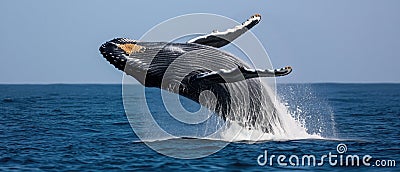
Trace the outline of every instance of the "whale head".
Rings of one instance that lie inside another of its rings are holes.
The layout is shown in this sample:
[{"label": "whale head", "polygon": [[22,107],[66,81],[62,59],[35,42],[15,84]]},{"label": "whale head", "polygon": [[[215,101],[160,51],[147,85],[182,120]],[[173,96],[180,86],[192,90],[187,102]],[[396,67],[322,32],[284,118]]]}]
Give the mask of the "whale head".
[{"label": "whale head", "polygon": [[125,66],[129,58],[130,54],[131,54],[137,51],[141,46],[136,45],[137,41],[135,40],[130,39],[126,38],[115,38],[101,45],[99,49],[100,52],[103,56],[108,61],[117,68],[122,71],[124,71]]}]

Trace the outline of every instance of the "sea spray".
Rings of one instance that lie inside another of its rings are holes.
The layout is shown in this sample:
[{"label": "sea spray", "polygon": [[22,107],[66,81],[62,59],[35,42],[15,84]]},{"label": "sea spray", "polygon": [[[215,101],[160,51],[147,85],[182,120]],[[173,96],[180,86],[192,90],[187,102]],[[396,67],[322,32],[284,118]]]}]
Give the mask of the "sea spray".
[{"label": "sea spray", "polygon": [[[236,141],[247,141],[252,142],[274,140],[285,140],[318,138],[317,139],[323,138],[316,134],[308,134],[304,124],[305,121],[299,121],[291,115],[288,109],[276,95],[276,93],[266,84],[262,82],[261,88],[263,89],[262,94],[257,95],[262,104],[257,112],[252,110],[245,112],[248,109],[240,107],[235,109],[243,113],[239,116],[245,116],[241,119],[237,120],[228,120],[224,128],[217,137],[223,140]],[[252,115],[256,116],[257,119],[266,119],[266,121],[259,120],[255,120],[254,125],[245,125],[250,123],[248,119],[252,119]],[[265,126],[269,126],[272,132],[265,132],[262,127]]]},{"label": "sea spray", "polygon": [[300,84],[279,84],[278,89],[279,97],[284,104],[286,108],[295,120],[299,122],[302,127],[306,129],[308,133],[312,134],[316,134],[326,138],[336,138],[336,132],[334,115],[331,106],[327,102],[324,97],[324,95],[320,95],[316,92],[314,87],[318,87],[320,85]]}]

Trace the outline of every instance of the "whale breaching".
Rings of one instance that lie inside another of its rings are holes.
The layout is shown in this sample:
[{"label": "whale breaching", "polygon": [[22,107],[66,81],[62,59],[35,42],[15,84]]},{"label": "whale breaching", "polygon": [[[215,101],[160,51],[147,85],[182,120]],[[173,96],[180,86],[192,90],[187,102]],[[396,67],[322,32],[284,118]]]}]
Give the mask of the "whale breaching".
[{"label": "whale breaching", "polygon": [[[101,45],[99,49],[104,58],[116,68],[133,77],[146,87],[154,87],[166,90],[188,98],[212,110],[223,119],[237,122],[244,127],[250,129],[259,129],[266,133],[274,133],[278,130],[275,126],[279,125],[282,121],[272,100],[267,90],[258,77],[275,77],[288,75],[293,70],[290,66],[278,69],[251,69],[248,64],[233,55],[218,49],[230,43],[248,30],[258,24],[261,19],[261,15],[257,14],[252,16],[246,21],[239,25],[222,32],[214,31],[212,33],[194,38],[185,43],[153,42],[147,42],[123,38],[115,38]],[[214,95],[204,94],[206,92]]]}]

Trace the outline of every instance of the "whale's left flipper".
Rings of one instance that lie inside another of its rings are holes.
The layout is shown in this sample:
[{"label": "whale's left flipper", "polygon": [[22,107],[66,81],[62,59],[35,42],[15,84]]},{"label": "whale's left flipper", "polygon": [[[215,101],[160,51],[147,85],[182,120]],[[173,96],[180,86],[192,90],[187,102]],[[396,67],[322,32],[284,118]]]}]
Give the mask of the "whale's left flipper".
[{"label": "whale's left flipper", "polygon": [[204,45],[206,45],[218,48],[222,47],[228,44],[250,29],[257,24],[258,24],[261,19],[261,15],[257,14],[256,14],[252,16],[246,21],[240,25],[236,26],[235,27],[222,32],[215,31],[207,35],[200,36],[195,38],[188,41],[188,43],[196,43]]},{"label": "whale's left flipper", "polygon": [[222,70],[215,72],[205,72],[199,73],[191,77],[190,80],[191,83],[199,82],[218,83],[231,83],[253,78],[262,77],[272,77],[283,76],[287,75],[292,72],[292,68],[289,66],[282,68],[273,70],[265,69],[267,70],[253,69],[248,69],[242,66],[238,66],[238,67],[231,70]]}]

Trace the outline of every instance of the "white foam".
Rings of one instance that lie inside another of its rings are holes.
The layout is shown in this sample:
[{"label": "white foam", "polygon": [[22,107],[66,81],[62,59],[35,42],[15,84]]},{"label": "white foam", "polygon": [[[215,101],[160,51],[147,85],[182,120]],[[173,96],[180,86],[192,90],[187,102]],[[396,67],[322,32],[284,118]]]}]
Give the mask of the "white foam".
[{"label": "white foam", "polygon": [[[290,114],[288,109],[283,102],[276,98],[272,100],[274,105],[276,109],[277,114],[281,120],[281,123],[271,123],[273,133],[266,133],[258,129],[251,129],[244,127],[237,121],[227,120],[225,127],[207,139],[214,139],[232,142],[244,141],[249,142],[272,141],[285,141],[290,140],[313,139],[325,139],[317,134],[311,134],[307,133],[307,129],[305,127],[305,121],[303,121],[299,118],[295,118]],[[276,93],[270,89],[265,85],[268,93],[270,97],[277,97],[273,94]],[[265,106],[263,110],[267,110],[269,108]],[[266,96],[265,94],[261,96]]]}]

